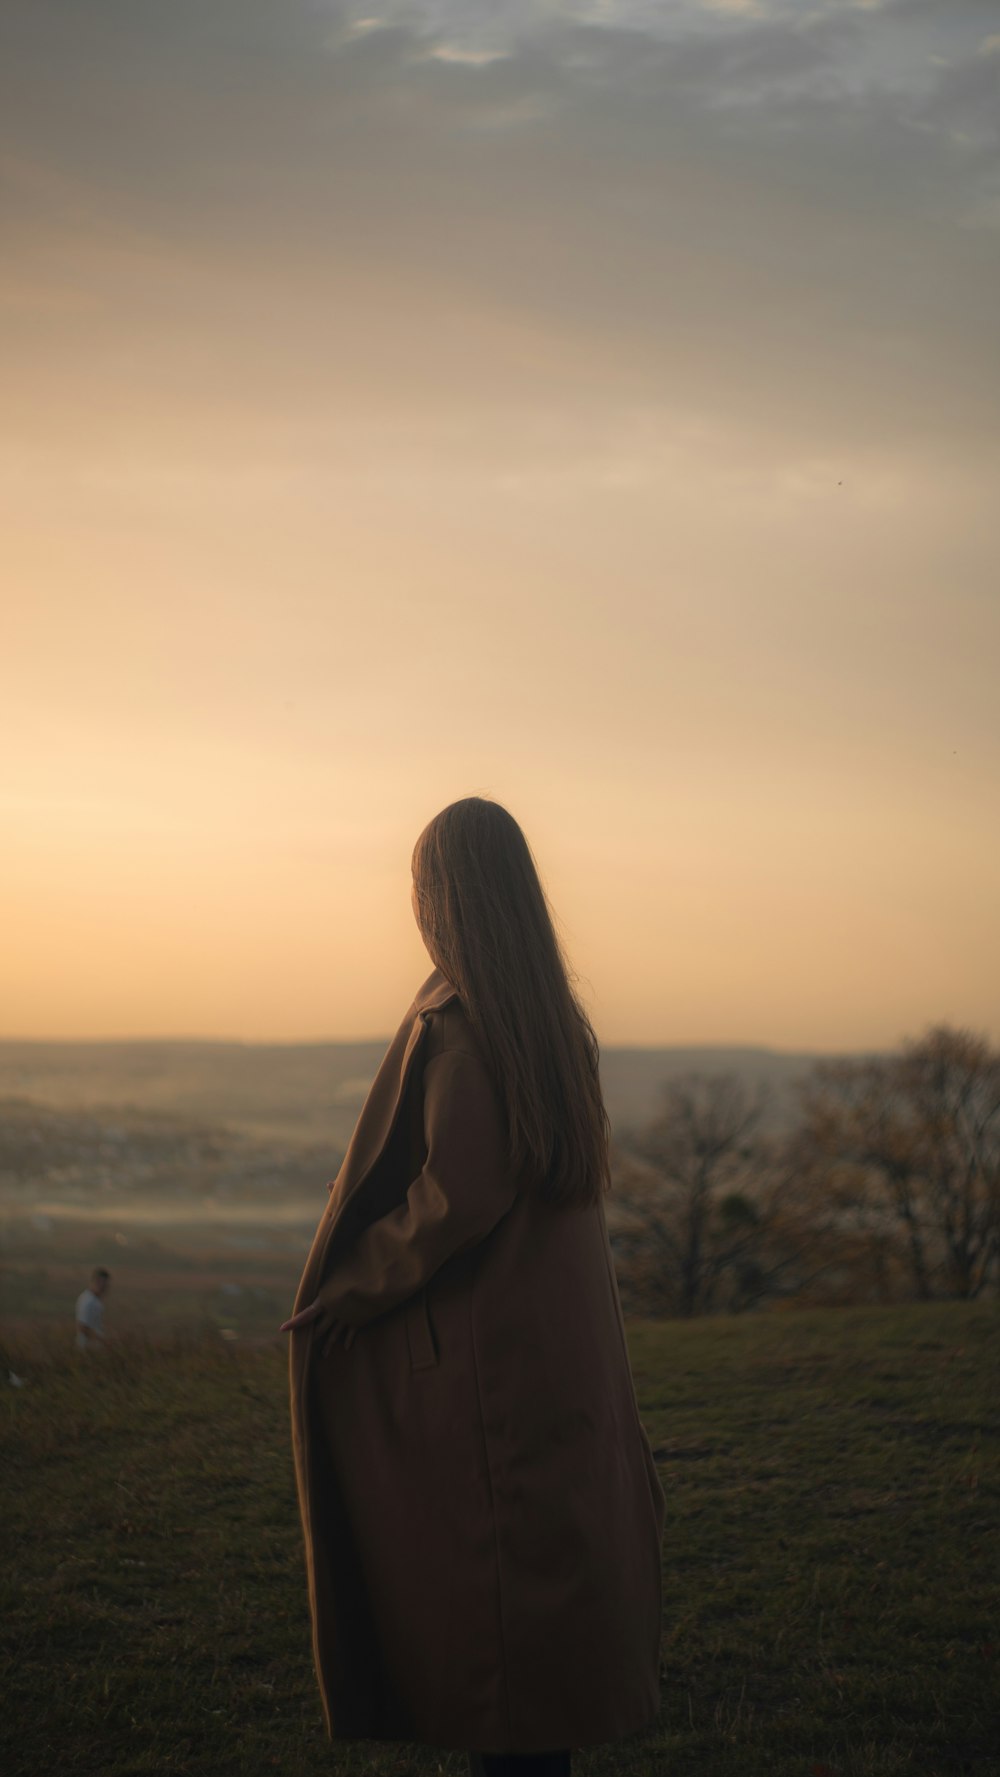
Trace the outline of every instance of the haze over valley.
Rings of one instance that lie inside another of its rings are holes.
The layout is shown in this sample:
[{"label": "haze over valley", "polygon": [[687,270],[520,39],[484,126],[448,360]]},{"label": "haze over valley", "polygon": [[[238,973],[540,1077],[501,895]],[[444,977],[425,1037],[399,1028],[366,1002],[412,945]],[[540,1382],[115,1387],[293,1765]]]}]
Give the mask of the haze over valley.
[{"label": "haze over valley", "polygon": [[[221,1126],[245,1139],[294,1149],[325,1148],[332,1158],[344,1150],[387,1043],[387,1038],[355,1043],[264,1044],[196,1041],[42,1042],[0,1041],[0,1101],[22,1099],[30,1105],[120,1121],[121,1110],[175,1120],[179,1131],[186,1124]],[[691,1073],[737,1073],[753,1085],[767,1087],[779,1116],[790,1087],[819,1058],[814,1054],[745,1046],[683,1046],[602,1048],[602,1082],[613,1127],[621,1129],[645,1122],[655,1116],[662,1082]]]},{"label": "haze over valley", "polygon": [[[113,1316],[122,1328],[209,1321],[227,1336],[269,1335],[294,1294],[301,1265],[372,1077],[386,1048],[384,1038],[358,1043],[262,1044],[184,1041],[0,1043],[0,1317],[9,1322],[64,1319],[89,1265],[106,1263],[114,1272]],[[608,1048],[602,1053],[602,1075],[614,1131],[623,1133],[654,1118],[663,1082],[693,1073],[735,1073],[768,1092],[772,1118],[780,1122],[793,1107],[792,1089],[816,1057],[757,1048]]]}]

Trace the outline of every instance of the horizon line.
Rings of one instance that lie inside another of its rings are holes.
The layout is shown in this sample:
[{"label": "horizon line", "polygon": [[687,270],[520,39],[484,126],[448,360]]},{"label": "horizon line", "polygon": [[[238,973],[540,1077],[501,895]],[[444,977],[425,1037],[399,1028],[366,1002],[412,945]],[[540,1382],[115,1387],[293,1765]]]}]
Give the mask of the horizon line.
[{"label": "horizon line", "polygon": [[[391,1041],[391,1033],[365,1036],[282,1038],[190,1035],[34,1036],[0,1034],[0,1046],[103,1046],[176,1045],[213,1047],[276,1048],[385,1046]],[[636,1042],[629,1040],[600,1042],[601,1052],[615,1051],[654,1052],[665,1050],[738,1050],[779,1055],[846,1056],[883,1053],[886,1046],[875,1048],[861,1044],[845,1047],[807,1045],[792,1047],[761,1041],[727,1039]]]}]

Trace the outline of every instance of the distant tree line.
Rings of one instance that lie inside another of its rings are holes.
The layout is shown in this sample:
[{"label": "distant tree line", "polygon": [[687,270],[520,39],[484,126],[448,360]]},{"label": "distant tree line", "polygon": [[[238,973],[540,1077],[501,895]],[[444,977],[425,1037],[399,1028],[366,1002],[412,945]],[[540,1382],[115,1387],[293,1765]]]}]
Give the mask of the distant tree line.
[{"label": "distant tree line", "polygon": [[619,1139],[614,1158],[612,1237],[623,1300],[631,1312],[682,1316],[749,1309],[782,1302],[885,1302],[1000,1293],[1000,1053],[983,1037],[941,1024],[889,1054],[819,1063],[800,1085],[792,1125],[775,1134],[768,1095],[731,1075],[692,1075],[663,1086],[660,1114],[645,1129]]}]

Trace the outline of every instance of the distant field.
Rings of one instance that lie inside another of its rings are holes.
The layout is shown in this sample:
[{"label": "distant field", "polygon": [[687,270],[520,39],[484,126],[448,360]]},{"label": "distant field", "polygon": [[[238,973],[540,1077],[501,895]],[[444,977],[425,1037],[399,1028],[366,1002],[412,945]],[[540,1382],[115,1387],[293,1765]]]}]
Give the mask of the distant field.
[{"label": "distant field", "polygon": [[[647,1737],[577,1755],[580,1777],[994,1777],[999,1716],[1000,1317],[995,1303],[896,1308],[816,1310],[731,1319],[636,1324],[629,1330],[640,1400],[666,1490],[661,1723]],[[288,1441],[285,1348],[208,1338],[159,1346],[136,1337],[89,1364],[76,1359],[63,1332],[12,1337],[0,1357],[25,1385],[6,1387],[2,1417],[3,1648],[0,1765],[12,1777],[186,1773],[194,1777],[245,1777],[274,1770],[290,1777],[465,1773],[461,1755],[400,1746],[330,1748],[323,1735],[311,1666],[303,1570]]]},{"label": "distant field", "polygon": [[95,1112],[124,1106],[195,1122],[218,1123],[259,1140],[325,1144],[342,1150],[351,1133],[361,1103],[385,1049],[385,1040],[354,1044],[248,1044],[204,1041],[24,1042],[0,1041],[0,1097],[21,1097],[42,1105]]},{"label": "distant field", "polygon": [[112,1282],[105,1309],[108,1331],[126,1340],[145,1333],[162,1335],[198,1327],[234,1338],[273,1336],[292,1304],[307,1252],[327,1198],[323,1191],[312,1206],[292,1204],[284,1221],[272,1205],[265,1221],[246,1208],[223,1219],[218,1209],[199,1215],[187,1202],[168,1220],[161,1205],[143,1218],[120,1206],[99,1217],[93,1213],[10,1214],[0,1222],[0,1323],[22,1334],[33,1328],[72,1329],[74,1303],[95,1264],[111,1269]]}]

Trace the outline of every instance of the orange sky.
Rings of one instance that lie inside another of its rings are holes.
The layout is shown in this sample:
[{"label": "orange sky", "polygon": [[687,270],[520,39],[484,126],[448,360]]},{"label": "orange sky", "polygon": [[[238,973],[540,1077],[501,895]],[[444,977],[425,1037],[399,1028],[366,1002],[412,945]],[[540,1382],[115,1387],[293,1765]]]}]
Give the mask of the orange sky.
[{"label": "orange sky", "polygon": [[829,4],[804,19],[786,4],[688,6],[595,8],[485,10],[456,4],[358,9],[224,4],[87,8],[11,6],[0,156],[7,197],[1,298],[0,561],[6,593],[0,675],[3,958],[0,1033],[10,1036],[207,1035],[281,1039],[385,1034],[429,966],[409,914],[409,850],[425,819],[456,795],[492,793],[520,819],[534,848],[600,1036],[607,1042],[753,1042],[834,1050],[888,1044],[941,1018],[999,1034],[1000,768],[996,398],[999,212],[993,103],[1000,52],[969,0],[942,25],[906,8]]}]

